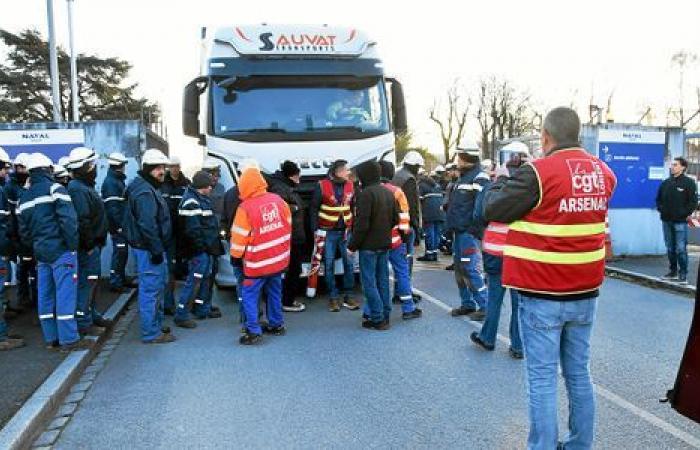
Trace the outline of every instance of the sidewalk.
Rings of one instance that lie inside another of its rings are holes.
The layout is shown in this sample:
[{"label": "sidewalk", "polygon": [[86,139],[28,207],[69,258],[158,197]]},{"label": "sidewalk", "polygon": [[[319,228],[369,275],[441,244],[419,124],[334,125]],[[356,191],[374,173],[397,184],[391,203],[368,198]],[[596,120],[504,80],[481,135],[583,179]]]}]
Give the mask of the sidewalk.
[{"label": "sidewalk", "polygon": [[[644,281],[654,281],[658,283],[663,287],[668,287],[673,288],[679,284],[662,280],[660,278],[668,272],[668,260],[665,255],[661,256],[620,257],[606,263],[606,269],[614,274],[618,273],[624,275],[628,272],[634,274],[640,275],[640,279],[644,279]],[[697,284],[698,267],[700,263],[700,246],[691,245],[688,249],[689,254],[688,281],[687,289],[693,293]]]},{"label": "sidewalk", "polygon": [[[2,383],[0,383],[0,430],[5,424],[64,359],[66,355],[59,352],[46,350],[39,325],[35,324],[36,310],[31,310],[14,319],[7,320],[11,333],[21,335],[25,338],[26,346],[20,349],[0,353],[0,366],[2,370]],[[99,311],[106,311],[120,295],[108,291],[106,279],[102,281],[97,298],[97,306]],[[9,298],[14,298],[15,288],[7,290]]]}]

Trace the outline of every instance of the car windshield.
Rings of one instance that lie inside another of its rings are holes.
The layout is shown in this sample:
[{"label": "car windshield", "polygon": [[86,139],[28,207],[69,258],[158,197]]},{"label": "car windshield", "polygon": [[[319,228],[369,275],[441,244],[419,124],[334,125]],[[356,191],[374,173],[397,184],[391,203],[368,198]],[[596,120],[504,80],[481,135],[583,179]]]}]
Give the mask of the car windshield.
[{"label": "car windshield", "polygon": [[214,80],[212,93],[213,109],[213,126],[215,135],[235,139],[244,135],[265,134],[274,139],[284,139],[295,134],[313,135],[318,134],[343,133],[349,138],[378,135],[389,132],[389,123],[384,85],[380,77],[358,78],[354,77],[248,77],[238,79]]}]

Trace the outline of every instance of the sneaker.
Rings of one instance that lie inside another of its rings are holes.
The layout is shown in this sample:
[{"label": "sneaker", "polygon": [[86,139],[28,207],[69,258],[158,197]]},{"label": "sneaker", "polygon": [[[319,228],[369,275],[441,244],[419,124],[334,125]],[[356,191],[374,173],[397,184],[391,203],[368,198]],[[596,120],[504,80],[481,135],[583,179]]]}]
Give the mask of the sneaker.
[{"label": "sneaker", "polygon": [[679,275],[678,278],[678,283],[681,284],[686,284],[688,283],[686,275]]},{"label": "sneaker", "polygon": [[418,308],[415,308],[414,310],[410,312],[406,312],[402,314],[402,319],[404,320],[408,320],[420,318],[422,315],[422,310]]},{"label": "sneaker", "polygon": [[192,329],[197,327],[197,323],[193,320],[192,319],[182,320],[176,320],[178,319],[174,320],[175,325],[182,328]]},{"label": "sneaker", "polygon": [[451,264],[445,267],[445,270],[450,271],[454,271],[454,263]]},{"label": "sneaker", "polygon": [[674,271],[670,271],[670,272],[663,276],[661,278],[665,280],[676,280],[678,277],[678,273]]},{"label": "sneaker", "polygon": [[246,333],[242,335],[239,339],[239,343],[242,345],[254,345],[260,343],[262,340],[262,336],[257,334],[253,334],[246,332]]},{"label": "sneaker", "polygon": [[165,307],[164,310],[164,315],[169,316],[174,316],[175,314],[175,308],[173,307]]},{"label": "sneaker", "polygon": [[476,310],[477,309],[464,306],[459,306],[461,307],[453,308],[450,313],[453,317],[463,316],[471,314],[476,311]]},{"label": "sneaker", "polygon": [[14,349],[24,347],[26,342],[22,339],[18,339],[8,338],[0,342],[0,351],[6,351]]},{"label": "sneaker", "polygon": [[329,311],[332,312],[339,312],[340,310],[340,304],[338,300],[332,299],[331,299],[329,303]]},{"label": "sneaker", "polygon": [[496,347],[492,344],[488,344],[483,341],[479,336],[478,332],[471,332],[470,337],[471,341],[478,346],[487,351],[493,351]]},{"label": "sneaker", "polygon": [[144,342],[144,343],[149,344],[164,344],[173,342],[177,339],[176,338],[173,334],[169,333],[164,333],[152,340]]},{"label": "sneaker", "polygon": [[303,312],[306,308],[306,307],[303,303],[296,301],[295,301],[289,306],[283,305],[283,311],[288,312]]},{"label": "sneaker", "polygon": [[94,345],[93,341],[84,338],[80,338],[79,340],[69,344],[61,345],[60,348],[60,353],[68,353],[72,351],[85,350],[90,348]]},{"label": "sneaker", "polygon": [[211,319],[221,318],[222,316],[222,315],[221,311],[217,308],[216,310],[212,308],[208,314],[207,317]]},{"label": "sneaker", "polygon": [[520,360],[524,359],[524,355],[522,351],[520,351],[516,350],[511,347],[510,349],[509,347],[509,352],[510,356],[514,359]]},{"label": "sneaker", "polygon": [[113,325],[113,321],[109,319],[107,319],[103,317],[99,317],[94,319],[93,320],[93,324],[98,327],[107,328],[111,327]]},{"label": "sneaker", "polygon": [[286,328],[282,325],[275,327],[273,327],[268,325],[263,328],[263,332],[266,334],[270,334],[276,336],[282,336],[286,334]]},{"label": "sneaker", "polygon": [[359,309],[360,306],[358,302],[353,299],[349,296],[344,296],[343,306],[349,310],[353,311]]},{"label": "sneaker", "polygon": [[366,320],[362,322],[362,327],[367,329],[371,329],[380,331],[384,331],[390,329],[390,324],[388,321],[374,322],[370,320]]},{"label": "sneaker", "polygon": [[481,322],[485,320],[486,314],[484,308],[482,308],[470,314],[469,315],[470,320],[478,322]]}]

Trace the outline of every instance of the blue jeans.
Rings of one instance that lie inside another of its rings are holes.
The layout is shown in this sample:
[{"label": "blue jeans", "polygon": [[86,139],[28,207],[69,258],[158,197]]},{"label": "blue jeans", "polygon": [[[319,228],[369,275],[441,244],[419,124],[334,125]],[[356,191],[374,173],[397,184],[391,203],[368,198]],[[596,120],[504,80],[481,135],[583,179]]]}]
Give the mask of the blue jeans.
[{"label": "blue jeans", "polygon": [[73,252],[66,252],[51,263],[39,262],[37,266],[38,278],[38,312],[43,335],[46,343],[52,343],[58,341],[61,346],[73,343],[79,340],[77,325],[75,318],[77,295],[77,255]]},{"label": "blue jeans", "polygon": [[95,309],[94,301],[101,269],[100,256],[100,249],[96,247],[89,252],[83,251],[78,251],[78,294],[76,312],[76,317],[79,330],[87,330],[93,324],[93,320],[102,316]]},{"label": "blue jeans", "polygon": [[394,294],[399,296],[401,302],[402,312],[407,313],[411,312],[415,310],[415,304],[413,300],[411,280],[411,276],[409,270],[409,263],[406,251],[406,244],[403,244],[397,248],[391,249],[388,253],[388,258],[393,270],[395,279]]},{"label": "blue jeans", "polygon": [[190,319],[189,309],[190,303],[194,304],[194,314],[200,317],[205,317],[209,314],[211,304],[204,301],[208,292],[209,275],[211,270],[211,263],[212,257],[203,252],[196,255],[189,260],[189,269],[185,284],[180,294],[175,314],[174,319],[178,321],[184,321]]},{"label": "blue jeans", "polygon": [[663,230],[666,248],[669,261],[669,267],[671,272],[678,272],[680,276],[687,276],[688,270],[688,255],[687,251],[688,233],[688,224],[685,222],[673,222],[663,221]]},{"label": "blue jeans", "polygon": [[336,251],[338,248],[342,258],[344,270],[342,292],[345,296],[351,294],[354,288],[354,269],[352,261],[347,252],[347,243],[344,230],[328,230],[326,234],[324,249],[324,277],[329,294],[331,299],[338,299],[340,295],[338,288],[336,287],[334,267]]},{"label": "blue jeans", "polygon": [[388,258],[387,251],[381,251],[359,250],[360,273],[363,291],[366,301],[369,306],[369,317],[371,321],[377,323],[385,320],[389,320],[392,306],[389,281]]},{"label": "blue jeans", "polygon": [[441,234],[442,222],[428,222],[423,224],[423,227],[425,235],[425,251],[426,255],[437,254],[440,242]]},{"label": "blue jeans", "polygon": [[8,259],[5,257],[0,257],[0,342],[1,342],[7,339],[7,330],[8,328],[4,318],[5,304],[5,281],[8,280],[9,272],[8,268],[10,265]]},{"label": "blue jeans", "polygon": [[126,280],[125,271],[128,258],[128,245],[126,240],[122,234],[111,234],[112,246],[112,250],[110,276],[110,285],[114,288],[122,288]]},{"label": "blue jeans", "polygon": [[265,294],[267,299],[267,318],[271,327],[279,327],[284,325],[282,306],[282,276],[280,274],[272,276],[259,278],[244,278],[242,285],[242,301],[245,320],[245,327],[249,333],[259,335],[263,332],[258,319],[258,303],[260,296],[262,290]]},{"label": "blue jeans", "polygon": [[481,253],[479,249],[479,241],[468,232],[455,232],[453,246],[454,251],[453,256],[455,277],[458,287],[462,306],[475,309],[481,309],[486,307],[487,303],[487,289],[482,274],[482,262]]},{"label": "blue jeans", "polygon": [[[165,287],[168,275],[167,270],[167,263],[165,259],[161,264],[156,265],[151,263],[149,251],[139,249],[134,249],[134,253],[136,260],[139,280],[138,291],[139,312],[141,323],[141,337],[143,342],[149,342],[159,337],[162,333],[162,325],[164,316],[163,311],[163,303]],[[162,257],[167,258],[165,252]]]},{"label": "blue jeans", "polygon": [[[487,274],[488,288],[488,301],[487,314],[479,335],[483,342],[494,346],[497,335],[501,309],[506,290],[502,284],[502,274],[498,273],[492,274]],[[509,333],[511,342],[511,348],[516,351],[522,352],[522,345],[519,328],[518,310],[521,296],[516,290],[509,289],[511,300],[511,316]]]},{"label": "blue jeans", "polygon": [[523,339],[529,401],[530,432],[528,439],[528,449],[556,449],[558,440],[557,393],[558,369],[560,362],[569,400],[569,431],[563,442],[566,449],[589,449],[593,446],[595,413],[595,398],[589,370],[590,352],[590,340],[596,309],[596,298],[563,302],[539,299],[522,294],[520,309],[521,333]]}]

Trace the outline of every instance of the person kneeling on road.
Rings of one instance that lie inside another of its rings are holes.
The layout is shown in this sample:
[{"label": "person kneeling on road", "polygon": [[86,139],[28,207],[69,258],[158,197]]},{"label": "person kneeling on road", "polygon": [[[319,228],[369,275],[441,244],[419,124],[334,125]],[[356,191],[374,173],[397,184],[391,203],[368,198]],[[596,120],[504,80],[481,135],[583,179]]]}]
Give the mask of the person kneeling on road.
[{"label": "person kneeling on road", "polygon": [[256,163],[248,163],[243,171],[239,181],[241,203],[237,210],[231,230],[231,264],[243,268],[242,298],[245,321],[245,334],[241,336],[239,342],[244,345],[251,345],[260,342],[263,329],[258,320],[258,303],[261,291],[265,292],[267,299],[267,315],[269,323],[264,329],[266,333],[283,336],[286,332],[284,325],[281,299],[282,295],[282,273],[288,268],[290,257],[290,247],[292,227],[291,211],[282,198],[275,194],[267,192],[267,185]]},{"label": "person kneeling on road", "polygon": [[356,172],[361,184],[361,191],[356,198],[356,216],[348,248],[352,252],[359,251],[359,262],[362,285],[365,300],[369,305],[369,318],[363,321],[362,326],[369,329],[386,330],[390,328],[390,315],[392,307],[389,282],[388,254],[392,241],[392,228],[399,224],[399,212],[393,193],[379,182],[381,170],[378,162],[371,160],[362,163],[356,167]]},{"label": "person kneeling on road", "polygon": [[190,317],[190,309],[194,304],[194,314],[198,319],[213,318],[221,317],[220,313],[214,313],[210,308],[211,303],[210,292],[207,285],[210,281],[209,275],[212,267],[212,258],[220,256],[223,252],[218,233],[218,221],[212,210],[210,195],[212,189],[213,177],[205,171],[199,171],[194,175],[191,186],[187,188],[178,208],[178,216],[182,223],[181,229],[184,238],[180,245],[184,256],[189,259],[189,268],[185,285],[180,294],[175,314],[174,321],[177,326],[185,328],[195,328],[196,324]]}]

